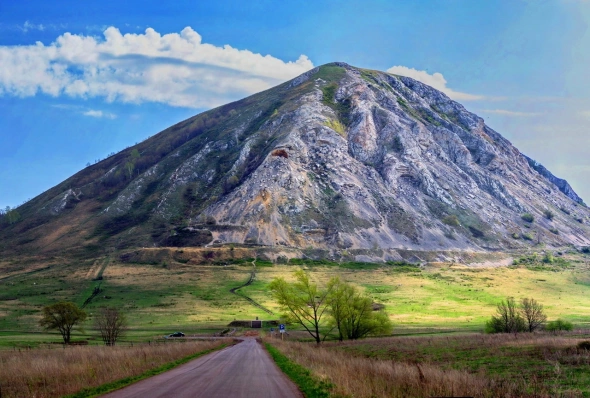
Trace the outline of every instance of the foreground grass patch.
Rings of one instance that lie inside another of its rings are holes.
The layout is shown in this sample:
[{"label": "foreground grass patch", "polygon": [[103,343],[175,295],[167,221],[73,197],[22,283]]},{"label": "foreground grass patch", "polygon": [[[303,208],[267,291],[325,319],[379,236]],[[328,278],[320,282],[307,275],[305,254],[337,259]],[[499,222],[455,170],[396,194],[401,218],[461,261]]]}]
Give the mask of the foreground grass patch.
[{"label": "foreground grass patch", "polygon": [[442,336],[402,337],[370,339],[335,344],[331,343],[325,346],[328,350],[345,354],[357,358],[400,363],[411,360],[416,363],[434,365],[445,371],[456,370],[479,376],[518,387],[518,391],[541,397],[565,396],[569,397],[590,396],[590,376],[587,371],[590,360],[590,351],[578,346],[579,342],[588,340],[588,335],[570,333],[558,335],[543,333],[535,334],[523,333],[518,335],[508,334],[489,335],[477,334],[464,334],[460,336]]},{"label": "foreground grass patch", "polygon": [[71,347],[51,349],[37,349],[22,351],[0,351],[0,376],[2,397],[23,397],[27,396],[44,397],[60,397],[68,394],[72,397],[89,397],[115,390],[142,379],[161,373],[174,367],[229,344],[231,340],[217,341],[179,342],[162,344],[138,345],[131,347]]},{"label": "foreground grass patch", "polygon": [[529,396],[542,397],[556,396],[539,391],[528,391],[527,386],[519,382],[488,377],[482,373],[473,374],[465,370],[446,369],[432,364],[415,362],[410,355],[402,361],[378,360],[327,347],[318,347],[313,344],[276,341],[272,344],[288,361],[300,365],[304,365],[315,375],[319,375],[334,386],[330,392],[334,395],[372,398],[377,397],[431,397],[435,396],[508,397],[525,397]]},{"label": "foreground grass patch", "polygon": [[265,347],[281,370],[296,384],[306,397],[311,398],[325,398],[332,396],[329,391],[332,389],[332,385],[313,376],[309,370],[298,364],[292,361],[284,355],[276,348],[272,345],[268,343],[264,343]]}]

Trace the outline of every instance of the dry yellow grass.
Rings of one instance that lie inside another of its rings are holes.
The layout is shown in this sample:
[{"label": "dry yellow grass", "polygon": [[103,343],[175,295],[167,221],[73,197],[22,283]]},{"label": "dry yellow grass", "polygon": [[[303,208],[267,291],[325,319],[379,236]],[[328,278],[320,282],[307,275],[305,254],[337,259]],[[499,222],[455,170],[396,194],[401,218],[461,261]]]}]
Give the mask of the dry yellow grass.
[{"label": "dry yellow grass", "polygon": [[514,383],[490,379],[483,374],[471,374],[465,371],[447,370],[432,365],[371,359],[353,356],[349,354],[303,343],[281,342],[273,339],[272,344],[291,360],[309,369],[317,376],[335,385],[333,393],[356,397],[419,397],[442,396],[504,397],[527,396],[522,387]]},{"label": "dry yellow grass", "polygon": [[497,382],[488,378],[482,374],[471,374],[467,372],[455,370],[444,370],[434,365],[379,360],[357,357],[304,343],[289,343],[273,340],[272,344],[291,360],[309,369],[317,376],[335,385],[334,393],[356,397],[419,397],[442,396],[471,396],[475,397],[524,396],[520,386],[513,383]]},{"label": "dry yellow grass", "polygon": [[127,377],[138,375],[148,370],[193,354],[213,348],[230,341],[215,340],[217,341],[197,341],[136,345],[132,347],[103,347],[97,346],[26,350],[22,351],[0,351],[0,389],[2,398],[15,397],[57,397],[76,392],[84,388],[97,386]]}]

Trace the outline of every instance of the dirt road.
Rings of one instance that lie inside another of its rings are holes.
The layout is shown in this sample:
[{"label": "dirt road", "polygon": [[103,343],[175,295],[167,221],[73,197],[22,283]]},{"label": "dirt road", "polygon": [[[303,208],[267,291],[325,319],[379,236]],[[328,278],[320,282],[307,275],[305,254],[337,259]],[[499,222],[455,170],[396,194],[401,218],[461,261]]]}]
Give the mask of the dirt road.
[{"label": "dirt road", "polygon": [[298,398],[302,397],[296,386],[281,372],[265,350],[251,337],[238,344],[202,357],[164,373],[139,382],[104,396],[109,398],[154,397],[206,397],[210,398],[219,397],[241,397],[245,398],[254,397],[269,397]]}]

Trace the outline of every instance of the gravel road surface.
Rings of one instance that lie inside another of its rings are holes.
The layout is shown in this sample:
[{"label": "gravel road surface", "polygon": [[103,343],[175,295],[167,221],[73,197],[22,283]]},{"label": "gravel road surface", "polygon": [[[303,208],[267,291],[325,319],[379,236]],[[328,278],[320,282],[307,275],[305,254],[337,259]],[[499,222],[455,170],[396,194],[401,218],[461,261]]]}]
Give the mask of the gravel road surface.
[{"label": "gravel road surface", "polygon": [[221,397],[225,398],[232,397],[262,397],[301,398],[302,395],[297,388],[279,369],[269,355],[254,338],[249,338],[238,344],[204,356],[162,374],[146,379],[104,396],[109,398],[154,397],[205,397],[210,398]]}]

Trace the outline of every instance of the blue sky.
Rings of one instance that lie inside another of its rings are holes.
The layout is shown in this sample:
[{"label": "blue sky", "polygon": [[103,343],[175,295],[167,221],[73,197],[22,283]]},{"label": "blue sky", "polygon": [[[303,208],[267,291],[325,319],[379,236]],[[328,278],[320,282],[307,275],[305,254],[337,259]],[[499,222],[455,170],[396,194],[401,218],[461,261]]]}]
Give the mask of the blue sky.
[{"label": "blue sky", "polygon": [[482,117],[523,152],[547,166],[554,174],[567,179],[584,199],[590,202],[590,187],[586,184],[590,170],[589,144],[590,108],[590,2],[585,0],[553,0],[325,1],[321,2],[281,1],[99,1],[0,1],[0,208],[17,205],[39,194],[83,168],[87,164],[140,141],[181,120],[213,107],[245,96],[285,81],[312,67],[334,61],[344,61],[356,66],[405,74],[438,88]]}]

